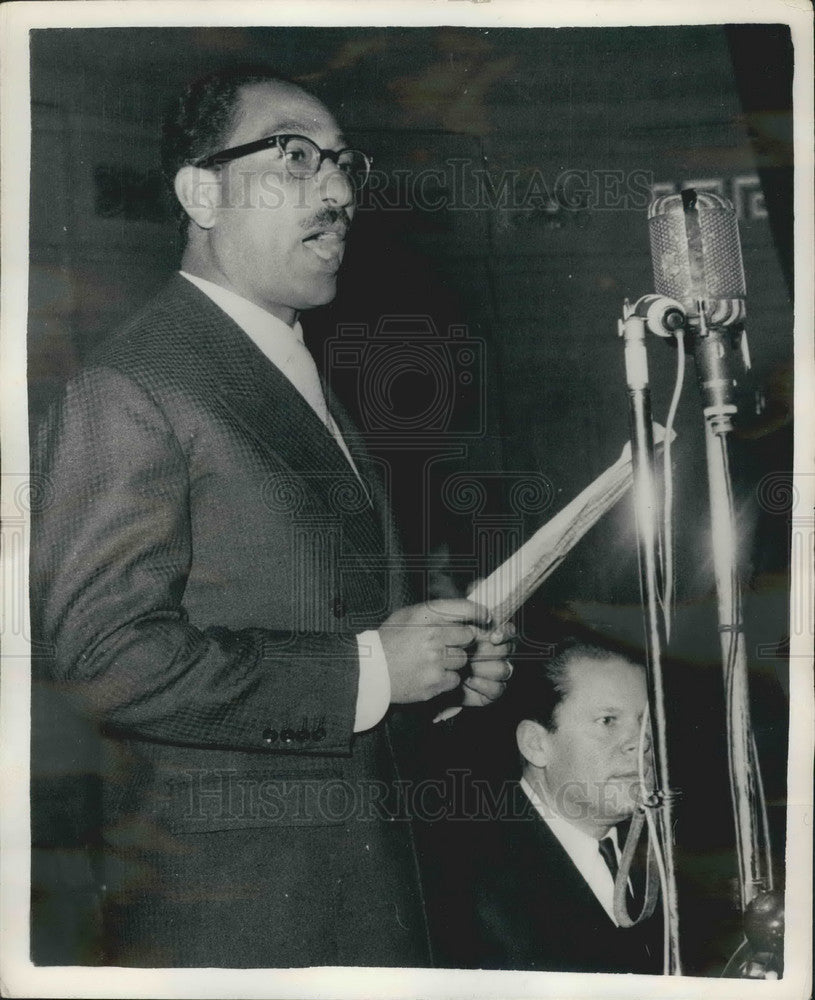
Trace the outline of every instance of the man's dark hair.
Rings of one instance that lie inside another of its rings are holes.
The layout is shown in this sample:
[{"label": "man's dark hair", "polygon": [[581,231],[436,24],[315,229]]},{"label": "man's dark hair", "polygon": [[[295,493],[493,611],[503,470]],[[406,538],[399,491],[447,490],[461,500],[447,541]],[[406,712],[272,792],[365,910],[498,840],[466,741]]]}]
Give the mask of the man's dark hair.
[{"label": "man's dark hair", "polygon": [[553,656],[544,658],[525,667],[516,690],[517,720],[532,719],[551,731],[556,729],[555,713],[558,706],[564,701],[570,690],[569,666],[578,658],[599,662],[615,659],[622,659],[635,665],[640,665],[630,652],[612,643],[590,641],[571,635],[561,640],[555,647]]},{"label": "man's dark hair", "polygon": [[169,189],[174,210],[184,229],[188,216],[174,195],[174,181],[179,168],[196,160],[222,150],[234,124],[240,90],[245,86],[259,83],[296,82],[265,66],[242,66],[212,73],[191,83],[168,107],[162,125],[161,163],[163,177]]}]

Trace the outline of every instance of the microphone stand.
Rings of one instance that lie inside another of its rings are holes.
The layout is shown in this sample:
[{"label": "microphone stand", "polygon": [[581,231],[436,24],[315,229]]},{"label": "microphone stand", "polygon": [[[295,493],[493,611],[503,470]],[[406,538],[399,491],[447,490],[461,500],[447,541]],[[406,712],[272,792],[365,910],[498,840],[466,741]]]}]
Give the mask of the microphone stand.
[{"label": "microphone stand", "polygon": [[734,337],[744,334],[721,327],[706,326],[704,303],[698,304],[699,330],[692,332],[698,379],[704,402],[705,436],[711,523],[711,546],[717,595],[718,625],[723,662],[731,791],[733,802],[742,911],[746,909],[759,892],[772,888],[770,865],[764,863],[759,848],[759,775],[751,722],[741,590],[738,572],[738,549],[729,461],[728,436],[733,431],[733,416],[738,412],[732,393],[736,382],[728,372],[728,362],[735,349]]},{"label": "microphone stand", "polygon": [[[740,351],[743,370],[750,369],[745,333],[742,326],[721,326],[706,322],[705,302],[698,300],[689,326],[703,406],[711,522],[711,548],[717,595],[718,627],[721,645],[725,694],[728,759],[745,942],[728,963],[741,978],[776,980],[783,968],[784,895],[774,890],[769,835],[758,756],[751,721],[746,650],[738,562],[738,546],[728,448],[728,442],[737,408],[731,359]],[[762,855],[760,847],[762,834],[766,853]]]},{"label": "microphone stand", "polygon": [[[750,714],[747,666],[728,440],[737,410],[730,359],[740,349],[744,368],[750,368],[743,327],[706,324],[704,302],[698,301],[694,316],[688,317],[682,304],[665,296],[645,295],[632,307],[626,302],[617,330],[624,341],[632,445],[640,578],[643,607],[656,784],[652,802],[659,821],[660,839],[665,861],[665,909],[668,932],[668,973],[681,974],[675,870],[672,834],[672,807],[676,794],[670,787],[667,754],[667,734],[661,654],[666,645],[664,624],[658,610],[662,587],[658,558],[658,498],[655,486],[650,394],[645,337],[646,329],[662,337],[687,336],[691,342],[704,408],[706,453],[711,521],[711,542],[724,679],[729,772],[735,828],[741,902],[747,939],[754,953],[737,967],[744,978],[775,978],[779,974],[783,941],[783,898],[773,890],[767,821],[762,809],[763,791]],[[760,852],[760,832],[764,838],[766,857]]]},{"label": "microphone stand", "polygon": [[[679,923],[673,839],[673,804],[677,794],[671,789],[669,774],[664,682],[662,654],[667,645],[664,622],[659,607],[663,590],[658,555],[659,539],[658,514],[660,506],[654,477],[654,455],[650,392],[645,335],[648,316],[654,311],[656,296],[645,296],[632,309],[626,300],[618,331],[624,342],[634,480],[633,484],[637,527],[639,572],[645,629],[646,668],[655,780],[655,788],[644,807],[654,809],[664,866],[663,903],[668,947],[666,972],[670,975],[682,975],[679,941]],[[677,303],[665,298],[664,321],[673,324],[677,306],[683,319],[684,315]]]}]

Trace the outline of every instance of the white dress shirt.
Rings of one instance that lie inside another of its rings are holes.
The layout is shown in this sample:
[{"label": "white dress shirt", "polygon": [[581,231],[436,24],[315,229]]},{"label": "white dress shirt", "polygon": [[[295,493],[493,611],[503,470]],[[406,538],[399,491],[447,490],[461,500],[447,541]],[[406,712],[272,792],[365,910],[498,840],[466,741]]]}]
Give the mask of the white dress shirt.
[{"label": "white dress shirt", "polygon": [[[541,799],[526,779],[522,778],[520,783],[523,790],[540,816],[566,851],[589,887],[615,925],[620,926],[614,915],[614,882],[610,871],[598,849],[598,840],[571,824],[558,813],[553,806]],[[612,841],[619,863],[620,851],[616,828],[612,826],[607,835]]]},{"label": "white dress shirt", "polygon": [[[291,327],[270,313],[234,292],[199,277],[180,270],[181,275],[201,290],[241,328],[270,362],[281,371],[311,407],[335,439],[362,484],[357,468],[339,430],[329,412],[312,357],[305,346],[300,322]],[[354,727],[355,733],[370,729],[384,717],[390,702],[391,690],[386,658],[380,636],[376,630],[369,630],[357,635],[360,671]]]}]

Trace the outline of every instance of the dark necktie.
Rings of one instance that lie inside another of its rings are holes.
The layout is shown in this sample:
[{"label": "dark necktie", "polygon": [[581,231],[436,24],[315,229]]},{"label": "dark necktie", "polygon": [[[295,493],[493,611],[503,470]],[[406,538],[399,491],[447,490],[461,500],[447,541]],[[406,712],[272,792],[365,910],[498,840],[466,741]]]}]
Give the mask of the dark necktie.
[{"label": "dark necktie", "polygon": [[613,841],[611,837],[607,836],[598,841],[598,849],[614,880],[615,880],[619,869],[617,857]]}]

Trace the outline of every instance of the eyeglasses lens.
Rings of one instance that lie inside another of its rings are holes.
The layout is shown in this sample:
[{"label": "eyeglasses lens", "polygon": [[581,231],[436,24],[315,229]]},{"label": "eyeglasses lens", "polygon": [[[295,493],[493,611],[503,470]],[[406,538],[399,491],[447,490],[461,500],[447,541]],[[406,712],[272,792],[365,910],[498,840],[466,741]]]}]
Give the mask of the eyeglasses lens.
[{"label": "eyeglasses lens", "polygon": [[292,138],[285,142],[284,152],[287,169],[291,176],[298,178],[307,178],[312,176],[319,170],[320,154],[318,147],[307,140],[298,138]]},{"label": "eyeglasses lens", "polygon": [[[300,179],[313,177],[319,170],[321,163],[321,150],[309,140],[299,137],[292,137],[286,141],[284,152],[287,171],[291,176]],[[337,165],[357,191],[364,185],[368,175],[369,167],[367,158],[359,150],[345,149],[339,156]]]},{"label": "eyeglasses lens", "polygon": [[359,150],[347,149],[341,154],[338,161],[338,166],[346,175],[356,191],[363,187],[368,177],[369,169],[369,164],[367,159]]}]

